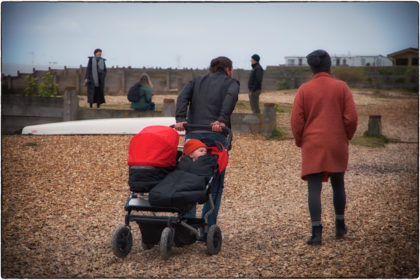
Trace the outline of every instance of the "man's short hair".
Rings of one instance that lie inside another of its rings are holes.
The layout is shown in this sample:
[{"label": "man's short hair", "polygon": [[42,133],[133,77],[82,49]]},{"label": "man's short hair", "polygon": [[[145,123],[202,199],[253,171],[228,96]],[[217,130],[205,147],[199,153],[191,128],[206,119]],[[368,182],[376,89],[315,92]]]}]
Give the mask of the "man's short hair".
[{"label": "man's short hair", "polygon": [[94,54],[95,56],[97,52],[101,52],[103,51],[99,48],[98,48],[94,50]]},{"label": "man's short hair", "polygon": [[222,56],[218,57],[213,59],[212,60],[210,64],[210,72],[214,73],[220,70],[223,70],[223,72],[225,68],[232,69],[232,62],[229,58]]}]

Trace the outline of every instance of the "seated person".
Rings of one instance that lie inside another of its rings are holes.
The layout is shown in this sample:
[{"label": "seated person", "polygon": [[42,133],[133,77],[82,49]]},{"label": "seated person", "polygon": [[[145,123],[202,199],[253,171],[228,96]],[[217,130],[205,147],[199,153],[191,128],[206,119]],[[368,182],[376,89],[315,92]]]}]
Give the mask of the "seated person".
[{"label": "seated person", "polygon": [[149,76],[145,73],[143,73],[140,78],[139,85],[140,83],[139,91],[138,93],[140,97],[138,101],[136,102],[131,102],[131,108],[137,111],[140,111],[155,110],[155,104],[156,103],[152,102],[152,98],[153,94],[151,89],[153,86]]},{"label": "seated person", "polygon": [[168,206],[177,207],[183,210],[188,210],[196,203],[203,203],[207,198],[206,191],[206,185],[216,169],[218,156],[207,153],[207,146],[202,142],[196,139],[191,139],[184,143],[184,155],[179,161],[175,170],[167,175],[164,179],[151,190],[149,194],[149,200],[152,205],[159,206]]}]

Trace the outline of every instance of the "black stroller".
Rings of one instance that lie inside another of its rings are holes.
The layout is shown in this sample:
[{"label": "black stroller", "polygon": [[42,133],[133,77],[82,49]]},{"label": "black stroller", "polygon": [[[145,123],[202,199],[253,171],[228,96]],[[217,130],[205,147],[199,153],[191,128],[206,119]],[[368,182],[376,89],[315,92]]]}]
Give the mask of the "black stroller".
[{"label": "black stroller", "polygon": [[[115,255],[122,258],[128,255],[131,249],[133,241],[130,222],[135,221],[139,226],[142,237],[142,246],[144,250],[152,249],[155,245],[159,245],[160,254],[163,259],[169,259],[173,246],[182,246],[192,244],[200,239],[200,229],[205,232],[206,240],[200,240],[205,242],[207,246],[207,254],[212,255],[219,253],[222,243],[222,234],[220,229],[217,225],[207,226],[207,217],[215,210],[211,193],[218,187],[218,178],[227,165],[227,152],[220,142],[209,139],[202,140],[208,147],[208,153],[212,154],[217,156],[217,166],[211,171],[212,176],[204,181],[203,185],[195,189],[191,196],[183,197],[171,197],[171,204],[157,205],[152,205],[149,192],[175,170],[178,158],[183,154],[179,145],[179,134],[172,127],[160,126],[150,126],[145,128],[131,139],[129,147],[129,179],[130,193],[125,205],[126,214],[125,219],[125,225],[119,227],[114,231],[111,243],[112,249]],[[190,218],[184,216],[198,204],[204,203],[210,201],[211,209],[201,218]],[[185,130],[206,130],[211,131],[211,125],[185,125]],[[224,127],[223,131],[228,137],[229,149],[232,141],[232,134],[229,128]],[[147,215],[136,215],[131,212],[148,212]]]}]

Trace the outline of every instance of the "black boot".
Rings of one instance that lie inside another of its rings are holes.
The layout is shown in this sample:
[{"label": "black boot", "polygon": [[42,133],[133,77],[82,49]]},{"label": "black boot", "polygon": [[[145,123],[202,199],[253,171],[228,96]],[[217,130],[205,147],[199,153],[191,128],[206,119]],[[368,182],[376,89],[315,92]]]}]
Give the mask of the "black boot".
[{"label": "black boot", "polygon": [[97,108],[100,108],[100,103],[97,103]]},{"label": "black boot", "polygon": [[312,245],[321,245],[322,243],[322,225],[318,225],[320,226],[312,226],[312,235],[306,242],[307,244]]},{"label": "black boot", "polygon": [[344,222],[344,219],[336,219],[336,238],[343,238],[346,233],[347,233],[347,227]]},{"label": "black boot", "polygon": [[93,103],[89,103],[90,108],[92,108]]}]

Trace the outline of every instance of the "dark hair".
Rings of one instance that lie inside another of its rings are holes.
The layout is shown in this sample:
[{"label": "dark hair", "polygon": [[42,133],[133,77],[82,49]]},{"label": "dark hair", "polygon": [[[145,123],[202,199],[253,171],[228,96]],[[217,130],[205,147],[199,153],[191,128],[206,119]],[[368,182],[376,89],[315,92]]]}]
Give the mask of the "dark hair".
[{"label": "dark hair", "polygon": [[214,73],[221,70],[224,71],[225,68],[232,69],[232,62],[229,58],[222,56],[215,58],[211,60],[209,71],[210,69],[210,72]]},{"label": "dark hair", "polygon": [[98,48],[94,50],[94,54],[95,56],[97,52],[101,52],[103,51],[99,48]]}]

